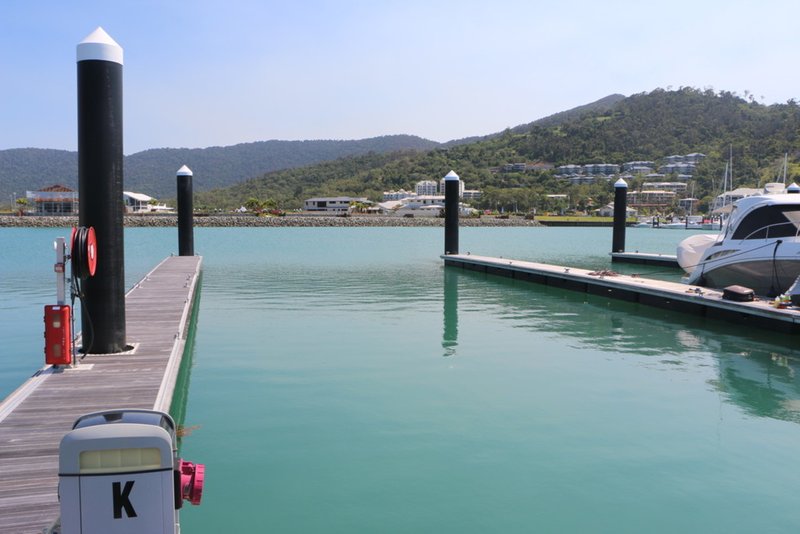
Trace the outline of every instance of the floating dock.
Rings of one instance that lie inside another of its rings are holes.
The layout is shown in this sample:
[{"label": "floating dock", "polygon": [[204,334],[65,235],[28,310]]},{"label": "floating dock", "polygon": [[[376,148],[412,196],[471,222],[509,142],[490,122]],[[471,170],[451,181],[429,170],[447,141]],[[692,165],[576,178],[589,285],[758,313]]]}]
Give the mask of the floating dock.
[{"label": "floating dock", "polygon": [[137,408],[169,411],[193,316],[196,312],[202,260],[200,256],[173,256],[164,260],[129,291],[125,297],[127,344],[133,346],[129,352],[108,355],[87,354],[76,368],[43,367],[0,404],[0,532],[46,532],[58,519],[60,511],[57,493],[60,439],[69,431],[77,417],[90,412],[118,408]]},{"label": "floating dock", "polygon": [[667,267],[680,268],[676,255],[647,253],[631,252],[611,252],[612,262],[660,266]]},{"label": "floating dock", "polygon": [[732,322],[744,323],[749,326],[788,333],[800,333],[800,308],[776,308],[767,300],[757,298],[750,302],[738,302],[722,299],[722,291],[707,288],[614,273],[610,271],[591,271],[583,269],[515,260],[466,254],[442,255],[445,266],[461,268],[616,299]]}]

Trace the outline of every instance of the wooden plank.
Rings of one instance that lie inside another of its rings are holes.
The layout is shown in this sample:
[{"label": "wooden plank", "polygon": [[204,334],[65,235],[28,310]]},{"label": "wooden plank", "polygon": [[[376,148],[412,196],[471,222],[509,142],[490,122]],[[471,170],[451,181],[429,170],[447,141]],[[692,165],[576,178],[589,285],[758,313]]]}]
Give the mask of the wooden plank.
[{"label": "wooden plank", "polygon": [[47,368],[27,382],[0,404],[0,523],[0,532],[39,532],[52,526],[59,516],[58,493],[58,451],[60,440],[80,415],[95,411],[119,408],[168,409],[183,352],[188,325],[195,299],[202,258],[197,256],[186,257],[174,256],[165,260],[143,278],[126,296],[126,343],[135,345],[135,350],[128,353],[105,355],[87,355],[76,370]]}]

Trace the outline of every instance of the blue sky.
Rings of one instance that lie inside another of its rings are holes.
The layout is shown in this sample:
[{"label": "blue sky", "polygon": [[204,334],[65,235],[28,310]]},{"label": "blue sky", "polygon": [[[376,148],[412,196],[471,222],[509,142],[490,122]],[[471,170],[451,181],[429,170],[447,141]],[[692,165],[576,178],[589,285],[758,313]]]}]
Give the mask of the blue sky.
[{"label": "blue sky", "polygon": [[766,105],[800,97],[800,36],[793,24],[800,19],[800,2],[793,0],[740,1],[673,0],[669,2],[564,0],[420,1],[416,0],[266,1],[62,1],[0,0],[0,148],[36,147],[75,150],[77,143],[75,46],[99,25],[124,48],[124,142],[126,154],[159,147],[208,147],[272,139],[352,139],[404,133],[441,141],[496,132],[617,93],[628,95],[661,88],[687,86],[751,93]]}]

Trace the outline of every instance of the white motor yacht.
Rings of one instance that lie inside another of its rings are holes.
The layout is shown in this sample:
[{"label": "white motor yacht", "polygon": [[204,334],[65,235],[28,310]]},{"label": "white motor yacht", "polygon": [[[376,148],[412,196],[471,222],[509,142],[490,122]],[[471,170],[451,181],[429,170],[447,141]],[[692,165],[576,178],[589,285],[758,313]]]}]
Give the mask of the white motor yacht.
[{"label": "white motor yacht", "polygon": [[800,193],[800,187],[793,183],[788,193],[751,196],[740,199],[733,206],[729,217],[719,234],[701,234],[690,236],[679,244],[677,250],[678,263],[688,273],[684,280],[688,284],[717,288],[739,285],[751,288],[757,295],[775,296],[785,292],[800,275]]}]

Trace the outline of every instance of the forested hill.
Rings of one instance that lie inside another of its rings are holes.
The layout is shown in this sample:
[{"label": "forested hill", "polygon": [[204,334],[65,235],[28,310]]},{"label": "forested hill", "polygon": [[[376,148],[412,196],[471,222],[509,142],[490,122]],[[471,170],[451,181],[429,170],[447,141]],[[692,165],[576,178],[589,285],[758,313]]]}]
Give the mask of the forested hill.
[{"label": "forested hill", "polygon": [[[353,141],[270,141],[202,149],[155,149],[134,154],[125,158],[125,188],[160,198],[174,198],[175,173],[184,163],[193,169],[198,206],[236,208],[250,198],[274,199],[284,208],[300,207],[304,198],[320,195],[366,196],[377,201],[386,189],[412,188],[419,179],[438,179],[454,168],[469,188],[485,190],[484,201],[493,206],[505,201],[522,208],[529,207],[546,193],[570,193],[572,198],[592,198],[595,203],[603,203],[611,192],[609,184],[570,187],[566,181],[555,179],[552,171],[495,172],[506,163],[537,162],[553,165],[622,162],[640,160],[660,161],[667,155],[701,152],[709,156],[699,167],[693,183],[696,198],[711,195],[722,176],[726,160],[733,151],[735,186],[755,186],[778,176],[783,155],[789,153],[789,179],[800,180],[800,107],[793,99],[784,104],[763,105],[746,93],[744,98],[729,92],[683,88],[674,91],[661,89],[624,98],[617,95],[470,142],[466,140],[442,144],[411,136],[389,136]],[[37,149],[0,150],[0,205],[13,194],[58,183],[77,188],[77,153]]]},{"label": "forested hill", "polygon": [[612,94],[597,101],[539,119],[531,123],[512,128],[512,132],[519,133],[523,133],[535,126],[550,127],[566,122],[578,120],[591,113],[600,114],[604,113],[614,108],[618,103],[626,98],[623,94]]},{"label": "forested hill", "polygon": [[[423,151],[438,147],[471,143],[479,140],[493,138],[503,133],[494,133],[486,136],[463,139],[442,144],[412,135],[393,135],[357,140],[266,141],[203,149],[165,148],[147,150],[127,156],[124,162],[124,186],[126,190],[144,193],[157,198],[173,198],[175,194],[174,172],[184,164],[189,166],[194,173],[193,185],[196,191],[223,188],[274,171],[311,165],[340,158],[373,153],[380,154],[401,151]],[[60,183],[77,190],[77,153],[61,150],[21,148],[0,151],[0,205],[13,194],[23,196],[25,192]],[[556,122],[578,117],[589,111],[607,109],[623,96],[612,95],[598,101],[547,117],[543,121]],[[514,127],[514,132],[529,127],[535,123]]]},{"label": "forested hill", "polygon": [[[173,148],[151,149],[124,157],[124,188],[128,190],[144,193],[157,198],[173,198],[175,194],[175,173],[184,163],[194,171],[193,185],[197,191],[225,187],[266,172],[308,165],[354,155],[390,152],[402,150],[426,150],[436,147],[440,143],[409,135],[392,135],[359,140],[267,141],[201,149]],[[77,190],[77,153],[61,150],[22,148],[0,151],[0,199],[9,199],[10,195],[24,196],[25,192],[56,184],[62,184]]]},{"label": "forested hill", "polygon": [[535,121],[510,128],[504,132],[499,132],[490,134],[483,136],[476,136],[449,141],[443,144],[444,147],[449,147],[489,140],[502,135],[508,131],[515,133],[523,133],[528,131],[535,126],[556,126],[562,123],[577,120],[591,113],[607,111],[611,109],[620,101],[626,98],[623,94],[613,94],[593,102],[535,120]]},{"label": "forested hill", "polygon": [[[250,197],[272,198],[288,208],[300,206],[303,198],[319,195],[367,196],[376,201],[385,190],[413,187],[415,182],[424,179],[438,179],[454,168],[469,188],[485,189],[485,199],[512,198],[521,207],[532,204],[538,194],[568,192],[568,182],[555,179],[552,171],[494,172],[503,164],[517,162],[545,162],[553,165],[599,163],[623,163],[627,161],[648,160],[659,162],[667,155],[701,152],[708,156],[698,169],[695,196],[700,198],[715,193],[713,183],[719,184],[729,152],[733,153],[736,186],[755,185],[776,178],[784,154],[789,153],[789,179],[800,179],[800,108],[795,101],[767,106],[729,92],[683,88],[673,91],[661,89],[625,98],[606,108],[580,114],[574,119],[541,124],[533,123],[523,131],[507,131],[482,141],[415,153],[374,154],[268,174],[231,188],[204,195],[201,202],[211,205],[235,206]],[[611,192],[611,185],[604,184],[596,186],[575,186],[575,193],[604,202]]]}]

